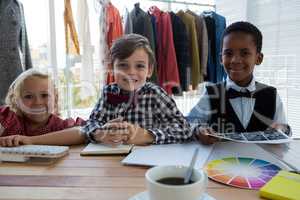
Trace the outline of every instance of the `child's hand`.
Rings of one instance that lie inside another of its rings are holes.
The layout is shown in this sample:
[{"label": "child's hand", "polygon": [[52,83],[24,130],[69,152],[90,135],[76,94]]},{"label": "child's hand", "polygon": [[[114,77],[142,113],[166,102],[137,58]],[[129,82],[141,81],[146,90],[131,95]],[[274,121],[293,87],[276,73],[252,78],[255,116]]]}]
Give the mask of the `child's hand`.
[{"label": "child's hand", "polygon": [[281,131],[286,134],[286,135],[291,136],[291,132],[290,127],[286,124],[276,123],[276,122],[272,124],[271,123],[270,129],[273,129]]},{"label": "child's hand", "polygon": [[117,145],[121,144],[128,140],[128,136],[129,134],[127,129],[125,125],[123,124],[122,119],[118,119],[120,118],[116,119],[115,119],[108,122],[103,126],[103,129],[98,129],[94,134],[94,139],[98,142],[100,142],[104,144],[109,144],[114,146]]},{"label": "child's hand", "polygon": [[152,143],[154,139],[152,135],[146,130],[137,125],[134,125],[130,123],[123,121],[119,119],[115,119],[106,123],[103,127],[105,129],[100,129],[95,132],[94,135],[94,139],[99,142],[106,144],[114,145],[118,145],[124,143],[129,144],[144,145]]},{"label": "child's hand", "polygon": [[132,124],[127,122],[123,122],[127,127],[129,131],[129,139],[125,142],[128,144],[142,145],[146,145],[151,144],[154,140],[153,136],[146,130],[142,128],[138,125],[136,124]]},{"label": "child's hand", "polygon": [[31,138],[27,136],[17,135],[11,135],[13,136],[1,137],[0,138],[0,146],[6,147],[10,147],[22,145],[32,144],[31,139]]},{"label": "child's hand", "polygon": [[103,129],[99,129],[95,131],[94,136],[95,141],[105,144],[109,144],[110,145],[116,146],[121,144],[128,140],[128,131],[124,129],[117,129],[115,130],[111,129],[107,129],[101,130]]},{"label": "child's hand", "polygon": [[211,134],[215,134],[215,132],[212,128],[206,127],[205,128],[201,127],[200,128],[198,133],[196,133],[196,137],[200,143],[201,142],[202,144],[209,145],[214,143],[218,141],[219,141],[219,139],[215,137],[211,136]]}]

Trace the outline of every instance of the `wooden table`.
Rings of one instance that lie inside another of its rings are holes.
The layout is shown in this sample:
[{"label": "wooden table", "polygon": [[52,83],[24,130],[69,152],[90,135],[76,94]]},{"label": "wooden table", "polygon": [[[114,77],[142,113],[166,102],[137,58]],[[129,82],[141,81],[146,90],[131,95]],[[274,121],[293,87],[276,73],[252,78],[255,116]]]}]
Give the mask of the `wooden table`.
[{"label": "wooden table", "polygon": [[[144,177],[145,173],[148,168],[144,167],[128,166],[124,166],[119,162],[125,157],[121,156],[95,156],[83,157],[78,154],[82,150],[83,146],[75,146],[71,148],[69,155],[50,165],[35,165],[24,163],[0,163],[0,199],[7,200],[19,200],[23,199],[30,200],[34,199],[38,200],[59,199],[83,199],[90,200],[94,199],[101,200],[126,200],[137,193],[141,192],[145,190],[145,181]],[[208,190],[207,192],[218,200],[252,200],[259,199],[257,191],[238,189],[209,181]],[[300,141],[296,141],[295,147],[300,146]],[[277,144],[276,149],[284,147]]]}]

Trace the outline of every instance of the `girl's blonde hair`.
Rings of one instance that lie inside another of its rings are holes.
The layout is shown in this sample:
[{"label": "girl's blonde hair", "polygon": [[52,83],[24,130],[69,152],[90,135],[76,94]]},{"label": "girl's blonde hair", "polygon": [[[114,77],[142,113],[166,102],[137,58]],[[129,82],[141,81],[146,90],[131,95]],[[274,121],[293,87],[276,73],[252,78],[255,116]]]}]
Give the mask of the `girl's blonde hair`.
[{"label": "girl's blonde hair", "polygon": [[57,114],[58,114],[58,99],[57,90],[55,87],[55,85],[51,78],[50,74],[47,72],[42,71],[38,69],[32,69],[34,68],[27,70],[20,74],[14,81],[10,86],[7,94],[5,99],[6,105],[10,107],[10,109],[17,113],[19,112],[18,106],[17,104],[17,100],[21,97],[21,93],[25,80],[27,80],[33,77],[37,77],[43,79],[48,79],[53,84],[55,99],[55,108],[54,113]]}]

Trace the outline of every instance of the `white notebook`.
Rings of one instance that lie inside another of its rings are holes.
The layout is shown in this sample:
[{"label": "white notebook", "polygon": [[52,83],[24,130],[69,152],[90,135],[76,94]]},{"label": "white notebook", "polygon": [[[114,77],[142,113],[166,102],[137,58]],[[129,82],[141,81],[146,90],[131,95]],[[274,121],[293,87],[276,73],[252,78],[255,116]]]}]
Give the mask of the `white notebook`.
[{"label": "white notebook", "polygon": [[190,142],[192,143],[175,144],[152,145],[140,148],[133,148],[132,152],[124,159],[122,161],[123,164],[128,165],[134,165],[155,166],[178,165],[188,166],[192,158],[194,152],[196,148],[199,148],[199,153],[197,157],[195,166],[200,169],[204,164],[208,158],[214,146],[203,145],[196,142]]},{"label": "white notebook", "polygon": [[81,152],[80,155],[99,155],[116,154],[126,154],[130,153],[131,149],[132,149],[133,145],[123,145],[123,144],[113,147],[115,146],[112,146],[100,144],[89,143]]}]

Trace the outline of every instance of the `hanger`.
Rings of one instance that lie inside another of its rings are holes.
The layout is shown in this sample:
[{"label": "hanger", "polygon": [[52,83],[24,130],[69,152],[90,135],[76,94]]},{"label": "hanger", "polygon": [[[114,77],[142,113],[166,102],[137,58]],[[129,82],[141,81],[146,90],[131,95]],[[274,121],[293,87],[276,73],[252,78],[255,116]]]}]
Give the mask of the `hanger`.
[{"label": "hanger", "polygon": [[214,12],[215,11],[209,10],[205,10],[201,13],[206,17],[211,17],[212,19]]},{"label": "hanger", "polygon": [[188,11],[189,10],[189,6],[186,2],[185,7],[185,11]]},{"label": "hanger", "polygon": [[136,8],[140,8],[140,3],[138,2],[134,4],[135,9]]}]

